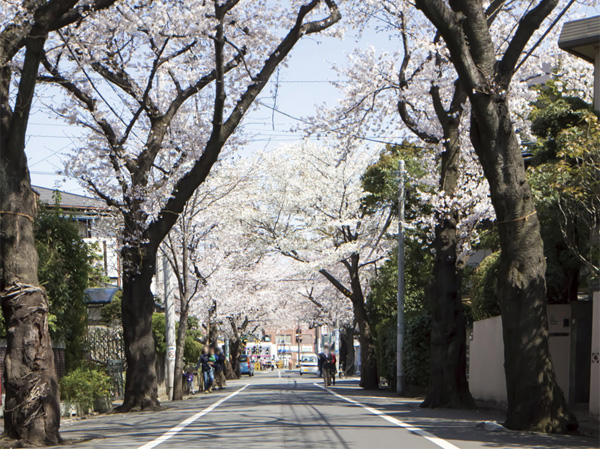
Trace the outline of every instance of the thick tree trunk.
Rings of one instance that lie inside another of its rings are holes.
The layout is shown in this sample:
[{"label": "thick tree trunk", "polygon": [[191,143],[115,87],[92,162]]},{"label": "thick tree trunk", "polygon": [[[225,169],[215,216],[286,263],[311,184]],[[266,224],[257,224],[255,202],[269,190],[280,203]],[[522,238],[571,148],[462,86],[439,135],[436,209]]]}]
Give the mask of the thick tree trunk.
[{"label": "thick tree trunk", "polygon": [[523,160],[505,99],[498,96],[492,101],[488,98],[479,98],[478,108],[487,111],[484,118],[475,117],[471,131],[473,143],[482,163],[487,178],[490,182],[491,198],[496,212],[501,248],[501,254],[498,281],[498,294],[502,316],[508,407],[506,427],[517,430],[534,430],[546,432],[563,432],[577,428],[578,424],[575,416],[569,409],[563,393],[557,383],[554,369],[550,354],[546,304],[545,261],[539,224],[530,188],[526,178]]},{"label": "thick tree trunk", "polygon": [[122,310],[122,318],[127,368],[124,403],[115,410],[121,412],[126,412],[138,410],[153,409],[160,407],[157,391],[157,379],[155,365],[156,354],[152,328],[152,317],[154,306],[154,300],[151,290],[152,279],[155,273],[156,252],[144,247],[139,248],[131,245],[125,247],[122,251],[124,271]]},{"label": "thick tree trunk", "polygon": [[360,386],[368,390],[377,390],[379,386],[379,379],[377,367],[376,350],[370,323],[362,291],[362,289],[357,289],[353,281],[353,296],[352,300],[355,318],[357,322],[359,330],[360,351],[361,359],[361,375]]},{"label": "thick tree trunk", "polygon": [[379,386],[379,380],[377,366],[375,343],[374,342],[370,325],[367,319],[360,312],[356,315],[359,329],[359,334],[361,361],[361,373],[360,386],[368,390],[377,390]]},{"label": "thick tree trunk", "polygon": [[352,295],[351,299],[359,330],[359,336],[361,351],[361,378],[360,385],[367,390],[377,390],[379,387],[379,377],[377,368],[376,349],[370,322],[360,281],[359,272],[359,257],[357,254],[351,257],[351,263],[348,267],[351,278]]},{"label": "thick tree trunk", "polygon": [[8,437],[21,440],[26,444],[58,444],[61,440],[59,432],[60,414],[58,388],[54,366],[54,358],[48,328],[48,301],[44,290],[39,285],[37,273],[38,259],[35,247],[33,227],[36,210],[36,198],[31,188],[30,179],[24,147],[27,123],[41,56],[46,36],[41,30],[36,29],[36,38],[27,38],[25,59],[14,109],[11,115],[9,91],[11,80],[11,69],[4,59],[0,70],[0,297],[8,335],[5,362],[4,383],[6,398],[4,408],[5,432]]},{"label": "thick tree trunk", "polygon": [[[420,406],[427,407],[469,408],[476,406],[471,395],[466,376],[466,324],[463,312],[461,293],[461,283],[462,267],[459,267],[456,229],[458,221],[458,213],[455,209],[450,215],[438,214],[434,245],[436,253],[433,271],[433,283],[430,293],[430,302],[432,314],[431,345],[431,384],[425,400]],[[451,198],[456,193],[459,176],[460,152],[460,114],[452,115],[438,107],[438,117],[444,129],[444,150],[441,160],[440,188],[446,197]],[[467,98],[457,82],[452,110],[462,111],[462,105]]]},{"label": "thick tree trunk", "polygon": [[[186,304],[182,309],[180,316],[179,324],[176,341],[176,351],[173,395],[173,400],[183,400],[183,377],[182,375],[184,367],[183,365],[185,342],[187,331],[188,315],[187,300],[185,300]],[[182,302],[182,306],[184,306],[183,301]]]},{"label": "thick tree trunk", "polygon": [[355,362],[354,339],[354,326],[347,326],[342,329],[341,335],[340,359],[344,364],[344,371],[346,375],[351,376],[355,373]]},{"label": "thick tree trunk", "polygon": [[434,266],[434,279],[430,295],[432,318],[431,341],[431,382],[428,393],[422,407],[438,407],[463,408],[474,407],[475,404],[470,392],[466,376],[466,327],[460,292],[460,272],[457,267],[456,224],[454,220],[446,220],[436,227],[436,237],[435,241],[436,255]]}]

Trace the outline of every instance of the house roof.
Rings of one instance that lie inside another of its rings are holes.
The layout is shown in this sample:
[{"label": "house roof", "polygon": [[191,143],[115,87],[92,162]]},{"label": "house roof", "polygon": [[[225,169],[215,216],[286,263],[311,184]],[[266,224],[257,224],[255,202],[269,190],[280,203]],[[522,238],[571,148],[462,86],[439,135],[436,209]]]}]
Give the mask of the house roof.
[{"label": "house roof", "polygon": [[[100,209],[107,209],[106,204],[101,200],[81,195],[60,191],[58,191],[60,194],[60,201],[59,206],[63,209],[95,210]],[[33,190],[39,195],[40,202],[50,205],[54,205],[54,201],[53,194],[58,190],[36,186],[32,186]]]},{"label": "house roof", "polygon": [[89,288],[84,291],[84,301],[88,304],[109,304],[120,289],[117,287],[109,287],[105,288]]},{"label": "house roof", "polygon": [[[105,305],[111,303],[114,298],[115,294],[122,288],[118,287],[96,287],[94,288],[89,288],[84,291],[84,302],[89,305]],[[155,301],[154,304],[156,310],[164,311],[164,305],[161,304]]]},{"label": "house roof", "polygon": [[600,15],[588,18],[567,22],[564,25],[559,38],[558,47],[581,58],[593,63],[596,56],[596,49],[600,43]]}]

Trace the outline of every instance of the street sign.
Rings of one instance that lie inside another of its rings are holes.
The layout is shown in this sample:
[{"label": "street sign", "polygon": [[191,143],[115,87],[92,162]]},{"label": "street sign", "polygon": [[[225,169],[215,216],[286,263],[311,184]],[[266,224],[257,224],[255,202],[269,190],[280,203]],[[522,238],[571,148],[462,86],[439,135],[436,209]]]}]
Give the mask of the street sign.
[{"label": "street sign", "polygon": [[176,357],[176,346],[168,346],[167,349],[167,359],[170,361],[174,361]]}]

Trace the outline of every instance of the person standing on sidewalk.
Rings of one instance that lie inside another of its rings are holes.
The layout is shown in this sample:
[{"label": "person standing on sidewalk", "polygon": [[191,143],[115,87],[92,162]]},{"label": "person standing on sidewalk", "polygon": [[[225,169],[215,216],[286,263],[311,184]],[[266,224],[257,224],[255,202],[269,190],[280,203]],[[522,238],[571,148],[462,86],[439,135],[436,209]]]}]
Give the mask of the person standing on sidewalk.
[{"label": "person standing on sidewalk", "polygon": [[192,366],[189,366],[186,375],[187,388],[189,393],[193,395],[195,394],[194,387],[194,376]]},{"label": "person standing on sidewalk", "polygon": [[[204,347],[198,363],[198,368],[202,367],[201,368],[204,380],[204,392],[209,394],[212,390],[212,387],[214,380],[213,362],[211,362],[211,356],[209,348],[206,344]],[[214,354],[212,357],[214,358]]]},{"label": "person standing on sidewalk", "polygon": [[331,385],[331,377],[330,360],[331,360],[330,356],[331,356],[328,345],[325,345],[323,355],[324,353],[324,358],[322,362],[322,370],[324,381],[325,386],[327,386],[327,387]]},{"label": "person standing on sidewalk", "polygon": [[334,347],[332,346],[329,353],[328,360],[329,367],[330,373],[330,382],[335,386],[336,379],[337,363]]},{"label": "person standing on sidewalk", "polygon": [[324,366],[326,358],[326,356],[324,352],[323,351],[318,354],[318,377],[324,377]]},{"label": "person standing on sidewalk", "polygon": [[215,378],[215,382],[219,390],[224,389],[226,384],[226,377],[224,372],[225,368],[225,356],[222,351],[218,346],[215,350],[215,360],[214,364]]}]

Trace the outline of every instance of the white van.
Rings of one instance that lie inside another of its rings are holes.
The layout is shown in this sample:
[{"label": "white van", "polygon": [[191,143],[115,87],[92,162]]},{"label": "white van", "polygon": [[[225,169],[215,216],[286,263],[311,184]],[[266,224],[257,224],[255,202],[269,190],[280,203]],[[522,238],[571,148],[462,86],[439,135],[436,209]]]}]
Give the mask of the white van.
[{"label": "white van", "polygon": [[313,354],[302,354],[300,361],[300,375],[305,374],[318,374],[318,359],[317,355]]}]

